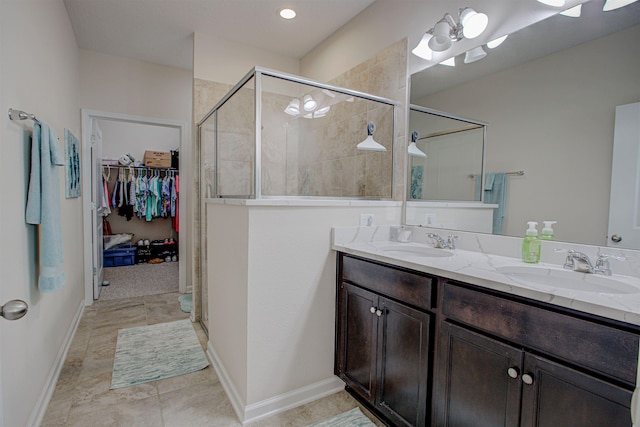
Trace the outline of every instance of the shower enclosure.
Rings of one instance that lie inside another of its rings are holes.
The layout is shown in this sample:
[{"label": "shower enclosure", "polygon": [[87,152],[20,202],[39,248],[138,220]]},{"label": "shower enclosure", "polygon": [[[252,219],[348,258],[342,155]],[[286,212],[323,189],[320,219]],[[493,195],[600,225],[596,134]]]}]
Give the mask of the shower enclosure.
[{"label": "shower enclosure", "polygon": [[[395,102],[348,89],[331,86],[294,76],[261,68],[253,68],[198,124],[200,147],[202,198],[234,198],[253,199],[293,197],[392,199],[393,148]],[[374,139],[385,147],[387,151],[364,151],[356,149],[356,145],[366,139],[368,123],[375,124]]]},{"label": "shower enclosure", "polygon": [[[207,204],[216,199],[241,199],[255,201],[249,203],[277,203],[275,199],[308,199],[335,200],[340,199],[393,200],[393,147],[397,102],[353,90],[329,85],[292,75],[256,67],[234,86],[198,123],[200,196],[200,295],[202,324],[207,329],[207,232],[206,215]],[[383,146],[383,151],[360,150],[356,146],[368,137],[368,126],[372,122],[374,126],[373,139]]]}]

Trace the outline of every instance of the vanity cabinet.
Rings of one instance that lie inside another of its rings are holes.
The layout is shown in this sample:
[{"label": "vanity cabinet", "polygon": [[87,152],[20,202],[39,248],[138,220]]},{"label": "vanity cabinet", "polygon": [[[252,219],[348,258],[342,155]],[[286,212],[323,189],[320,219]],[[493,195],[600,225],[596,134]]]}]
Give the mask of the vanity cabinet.
[{"label": "vanity cabinet", "polygon": [[436,364],[437,378],[434,384],[434,426],[461,426],[476,425],[487,426],[631,426],[630,405],[637,363],[638,334],[608,324],[506,298],[461,285],[445,282],[442,287],[442,313],[444,318],[440,325]]},{"label": "vanity cabinet", "polygon": [[430,384],[430,365],[432,325],[432,315],[427,311],[431,302],[432,278],[388,266],[384,266],[353,257],[340,257],[339,262],[339,274],[337,298],[337,321],[335,373],[344,381],[352,394],[393,425],[402,426],[425,426],[428,415],[428,392]]},{"label": "vanity cabinet", "polygon": [[338,253],[335,373],[347,384],[347,390],[390,426],[480,427],[505,426],[540,427],[631,426],[630,408],[632,393],[636,384],[640,327],[555,305],[444,278],[344,253]]}]

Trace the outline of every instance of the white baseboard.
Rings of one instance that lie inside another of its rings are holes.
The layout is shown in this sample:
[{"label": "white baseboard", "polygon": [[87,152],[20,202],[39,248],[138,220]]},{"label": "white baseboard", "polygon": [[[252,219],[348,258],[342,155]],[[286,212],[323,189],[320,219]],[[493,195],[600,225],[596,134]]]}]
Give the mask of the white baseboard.
[{"label": "white baseboard", "polygon": [[66,334],[52,366],[44,386],[39,395],[35,406],[29,418],[27,426],[40,426],[46,412],[47,408],[55,389],[58,379],[69,349],[81,318],[85,307],[84,300],[81,300],[75,315]]},{"label": "white baseboard", "polygon": [[219,358],[210,343],[208,343],[207,350],[207,355],[211,363],[215,370],[236,414],[243,425],[273,415],[277,414],[302,405],[343,390],[345,385],[339,378],[334,376],[298,389],[287,392],[259,402],[248,405],[244,402],[231,381]]}]

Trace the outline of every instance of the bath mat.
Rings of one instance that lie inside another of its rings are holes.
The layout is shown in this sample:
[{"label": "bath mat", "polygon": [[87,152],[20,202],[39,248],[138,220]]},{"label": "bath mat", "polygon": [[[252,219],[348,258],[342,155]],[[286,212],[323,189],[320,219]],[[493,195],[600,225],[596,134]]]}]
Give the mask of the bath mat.
[{"label": "bath mat", "polygon": [[193,304],[192,298],[192,294],[183,294],[178,297],[179,303],[180,301],[181,310],[186,313],[191,313]]},{"label": "bath mat", "polygon": [[316,423],[310,425],[307,427],[375,427],[375,424],[362,413],[358,407],[351,410]]},{"label": "bath mat", "polygon": [[119,330],[117,340],[112,379],[111,389],[115,389],[185,374],[203,369],[209,365],[190,320],[184,320]]}]

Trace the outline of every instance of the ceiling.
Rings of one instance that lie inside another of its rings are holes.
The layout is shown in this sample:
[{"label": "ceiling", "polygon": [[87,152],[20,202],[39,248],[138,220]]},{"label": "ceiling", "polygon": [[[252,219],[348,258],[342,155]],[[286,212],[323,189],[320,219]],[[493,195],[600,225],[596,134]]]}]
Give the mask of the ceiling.
[{"label": "ceiling", "polygon": [[[300,58],[370,5],[375,0],[64,0],[75,34],[79,48],[133,58],[169,66],[192,69],[193,46],[192,34],[196,32],[293,58]],[[290,21],[280,18],[277,12],[284,7],[292,7],[298,12],[297,17]]]},{"label": "ceiling", "polygon": [[[193,33],[203,34],[205,38],[218,38],[230,42],[252,47],[290,58],[300,59],[369,6],[374,0],[64,0],[75,34],[77,42],[80,48],[186,69],[193,68]],[[411,74],[432,67],[446,56],[458,55],[478,44],[483,44],[491,38],[511,33],[557,13],[557,9],[532,0],[375,0],[393,5],[394,9],[409,11],[410,15],[395,23],[393,17],[384,18],[389,26],[399,26],[413,47],[425,31],[446,13],[468,5],[490,16],[489,26],[482,36],[473,40],[463,40],[429,62],[410,54],[409,65]],[[546,37],[528,37],[528,44],[537,44],[542,48],[548,47],[556,37],[564,37],[564,25],[551,25],[546,28]],[[285,6],[294,8],[299,15],[288,22],[278,16],[277,11]],[[516,55],[522,62],[524,51],[518,50],[505,55],[512,60]],[[633,8],[628,6],[615,12],[622,14],[638,10],[639,1]],[[600,9],[604,0],[589,0],[595,9]],[[567,5],[582,3],[587,0],[566,0]],[[486,59],[475,64],[487,63]]]}]

